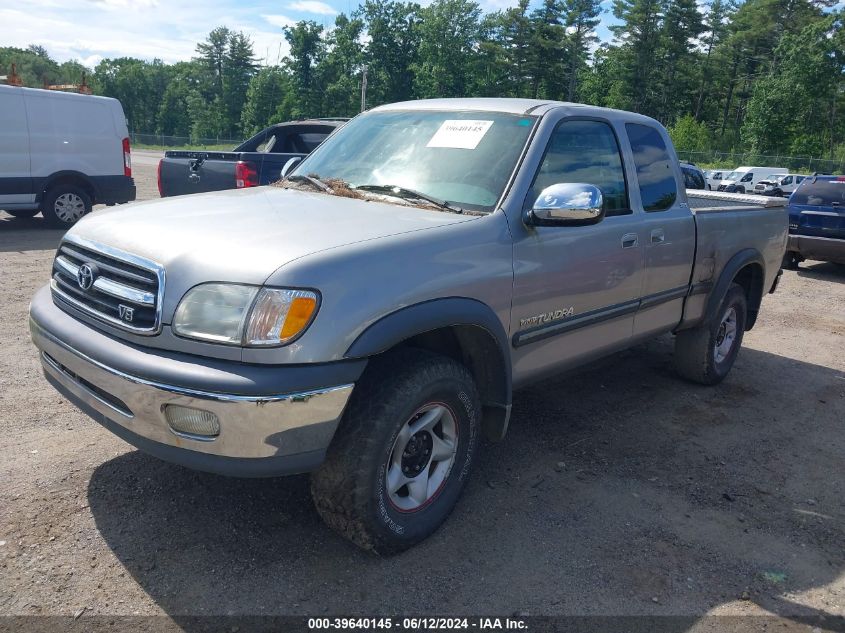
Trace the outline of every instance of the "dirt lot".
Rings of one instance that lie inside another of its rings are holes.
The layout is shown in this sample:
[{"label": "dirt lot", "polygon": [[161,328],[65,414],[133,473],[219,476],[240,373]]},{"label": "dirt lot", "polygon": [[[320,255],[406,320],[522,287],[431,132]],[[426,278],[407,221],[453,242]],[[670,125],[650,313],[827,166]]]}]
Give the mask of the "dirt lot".
[{"label": "dirt lot", "polygon": [[[27,335],[27,305],[35,290],[46,281],[60,233],[45,230],[39,218],[22,222],[0,213],[0,321],[5,325],[0,340],[0,614],[173,615],[238,614],[504,614],[681,615],[777,613],[786,616],[826,616],[818,630],[842,630],[845,601],[845,267],[813,262],[785,275],[778,294],[766,298],[758,325],[747,337],[733,374],[715,389],[680,382],[671,370],[671,341],[668,337],[611,358],[577,375],[561,377],[517,393],[509,436],[504,443],[485,446],[473,477],[454,515],[431,540],[400,556],[385,561],[359,551],[323,527],[308,497],[306,477],[269,480],[234,480],[184,470],[139,453],[86,418],[46,385]],[[155,159],[135,159],[141,197],[155,196]]]}]

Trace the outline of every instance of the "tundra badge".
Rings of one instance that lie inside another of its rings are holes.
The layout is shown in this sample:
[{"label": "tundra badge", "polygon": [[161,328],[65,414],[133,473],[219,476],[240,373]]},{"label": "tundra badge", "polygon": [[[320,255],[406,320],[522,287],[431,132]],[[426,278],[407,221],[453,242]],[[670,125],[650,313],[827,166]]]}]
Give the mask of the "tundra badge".
[{"label": "tundra badge", "polygon": [[550,322],[573,316],[574,314],[574,307],[571,306],[564,309],[560,309],[521,319],[519,325],[522,328],[540,325]]}]

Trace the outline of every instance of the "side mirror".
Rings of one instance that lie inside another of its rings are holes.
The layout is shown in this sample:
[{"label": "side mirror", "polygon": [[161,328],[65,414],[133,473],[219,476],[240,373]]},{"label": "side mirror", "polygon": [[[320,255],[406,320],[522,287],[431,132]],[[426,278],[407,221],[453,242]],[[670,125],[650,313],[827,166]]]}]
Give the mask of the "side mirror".
[{"label": "side mirror", "polygon": [[280,173],[280,178],[284,179],[302,159],[301,157],[292,157],[285,163]]},{"label": "side mirror", "polygon": [[577,226],[595,224],[604,218],[603,197],[599,188],[591,184],[577,183],[560,183],[549,186],[542,191],[527,214],[526,224],[536,226]]}]

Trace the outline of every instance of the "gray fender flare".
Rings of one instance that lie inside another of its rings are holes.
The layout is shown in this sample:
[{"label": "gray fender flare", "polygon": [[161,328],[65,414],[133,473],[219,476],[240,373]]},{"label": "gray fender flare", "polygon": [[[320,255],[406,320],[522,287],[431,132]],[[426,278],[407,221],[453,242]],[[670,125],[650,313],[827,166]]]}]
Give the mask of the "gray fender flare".
[{"label": "gray fender flare", "polygon": [[708,323],[718,317],[718,312],[722,302],[738,272],[750,264],[758,264],[763,272],[763,277],[758,284],[753,282],[749,290],[746,330],[751,330],[756,320],[763,294],[763,284],[765,276],[765,262],[762,256],[756,249],[748,248],[737,253],[727,262],[710,294],[706,305],[704,322]]},{"label": "gray fender flare", "polygon": [[[384,352],[413,337],[440,329],[467,326],[484,330],[495,343],[500,356],[501,367],[490,379],[486,388],[480,385],[484,407],[484,433],[491,439],[501,439],[505,434],[510,415],[512,399],[512,371],[510,349],[507,334],[500,320],[489,306],[478,300],[461,297],[450,297],[427,301],[402,308],[384,316],[367,327],[350,346],[343,356],[348,359],[368,358]],[[488,368],[492,363],[483,363]]]}]

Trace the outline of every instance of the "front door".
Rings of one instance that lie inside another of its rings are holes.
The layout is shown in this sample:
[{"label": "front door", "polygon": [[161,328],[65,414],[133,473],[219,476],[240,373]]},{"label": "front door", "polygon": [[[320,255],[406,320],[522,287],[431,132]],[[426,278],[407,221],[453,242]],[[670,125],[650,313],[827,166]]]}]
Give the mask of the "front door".
[{"label": "front door", "polygon": [[515,383],[520,383],[626,345],[632,336],[633,317],[638,305],[642,282],[643,258],[640,214],[631,208],[617,135],[610,123],[594,119],[566,118],[559,123],[553,132],[525,203],[526,209],[530,207],[544,188],[556,183],[583,183],[595,185],[602,191],[606,218],[591,226],[514,226],[514,292],[511,324]]}]

